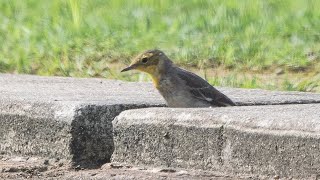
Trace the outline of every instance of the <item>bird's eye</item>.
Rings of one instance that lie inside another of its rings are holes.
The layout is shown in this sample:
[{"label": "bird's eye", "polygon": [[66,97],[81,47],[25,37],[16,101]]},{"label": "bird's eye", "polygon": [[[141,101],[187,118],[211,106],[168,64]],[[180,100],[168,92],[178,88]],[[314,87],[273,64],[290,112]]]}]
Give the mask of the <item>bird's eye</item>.
[{"label": "bird's eye", "polygon": [[144,58],[140,61],[143,63],[147,63],[148,59],[146,58]]}]

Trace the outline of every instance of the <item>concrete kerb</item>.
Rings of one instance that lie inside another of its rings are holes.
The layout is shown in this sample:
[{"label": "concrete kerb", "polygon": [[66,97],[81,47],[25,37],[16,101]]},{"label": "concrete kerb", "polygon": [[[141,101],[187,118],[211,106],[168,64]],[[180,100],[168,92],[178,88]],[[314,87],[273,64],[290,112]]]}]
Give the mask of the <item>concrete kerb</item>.
[{"label": "concrete kerb", "polygon": [[113,151],[112,120],[121,112],[128,109],[141,108],[149,107],[151,105],[137,104],[94,105],[82,104],[75,105],[74,103],[68,105],[54,104],[39,104],[25,103],[23,106],[17,105],[25,109],[18,108],[16,103],[9,105],[11,110],[14,109],[15,113],[5,111],[3,107],[0,114],[1,124],[0,133],[1,137],[0,150],[0,154],[39,156],[68,160],[75,166],[90,168],[110,161],[110,158]]},{"label": "concrete kerb", "polygon": [[[83,79],[52,77],[45,77],[22,75],[0,75],[0,153],[10,155],[38,156],[69,160],[74,166],[85,167],[92,167],[110,161],[110,157],[113,151],[112,126],[112,120],[122,111],[129,109],[150,107],[153,106],[164,106],[162,99],[155,93],[150,91],[151,86],[145,86],[145,82],[138,85],[131,83],[125,83],[118,81],[112,81],[97,79]],[[141,97],[140,99],[135,98],[134,96]],[[133,96],[127,96],[131,93]],[[143,89],[140,93],[139,89]]]},{"label": "concrete kerb", "polygon": [[[70,160],[74,165],[80,165],[80,167],[92,167],[109,161],[114,147],[112,137],[112,120],[121,112],[128,109],[160,106],[164,106],[163,100],[150,83],[127,83],[120,81],[98,79],[50,77],[46,77],[23,75],[18,75],[0,74],[0,153],[7,154],[46,156],[60,159],[63,158]],[[260,90],[234,89],[232,88],[218,88],[240,105],[290,104],[301,103],[316,103],[320,102],[320,95],[311,93],[287,92],[280,92]],[[219,127],[216,133],[217,135],[222,134],[223,128]],[[222,142],[223,136],[218,136],[217,142]],[[206,131],[208,135],[214,136],[211,131]],[[149,112],[149,110],[144,109],[145,114]],[[164,137],[170,136],[164,133]],[[189,137],[191,141],[193,137]]]},{"label": "concrete kerb", "polygon": [[320,104],[303,105],[261,106],[203,109],[177,109],[149,108],[147,112],[143,110],[129,110],[121,113],[114,122],[115,150],[111,161],[132,164],[199,169],[227,172],[236,174],[241,173],[272,175],[278,175],[282,177],[307,177],[320,174]]}]

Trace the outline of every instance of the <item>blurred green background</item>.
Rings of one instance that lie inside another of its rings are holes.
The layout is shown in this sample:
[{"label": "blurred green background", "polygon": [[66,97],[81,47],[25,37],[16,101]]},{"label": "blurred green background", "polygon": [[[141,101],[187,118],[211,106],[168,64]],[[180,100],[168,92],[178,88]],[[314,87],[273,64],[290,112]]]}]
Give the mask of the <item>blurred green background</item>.
[{"label": "blurred green background", "polygon": [[0,72],[11,73],[22,73],[44,75],[85,77],[100,77],[136,81],[149,81],[148,77],[138,72],[119,73],[119,70],[129,63],[131,58],[141,51],[157,48],[161,49],[176,63],[185,68],[193,71],[205,78],[213,85],[249,88],[258,88],[282,90],[315,91],[320,93],[320,1],[316,0],[227,0],[178,0],[174,1],[168,0],[68,0],[0,0]]}]

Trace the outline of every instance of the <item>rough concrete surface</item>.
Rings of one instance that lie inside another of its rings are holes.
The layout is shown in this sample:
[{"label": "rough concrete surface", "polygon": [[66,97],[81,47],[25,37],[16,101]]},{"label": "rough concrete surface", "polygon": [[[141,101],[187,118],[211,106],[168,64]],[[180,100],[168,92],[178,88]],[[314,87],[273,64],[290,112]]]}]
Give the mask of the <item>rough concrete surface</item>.
[{"label": "rough concrete surface", "polygon": [[[109,80],[94,78],[79,78],[57,77],[49,77],[26,75],[22,75],[0,74],[0,99],[8,101],[16,100],[18,101],[45,102],[45,103],[62,101],[63,102],[68,101],[89,104],[96,104],[100,105],[111,104],[151,104],[164,105],[164,101],[162,98],[152,85],[151,83],[135,82],[126,82],[114,80]],[[226,88],[217,87],[217,88],[229,97],[235,102],[240,105],[259,105],[282,104],[297,104],[320,103],[320,93],[291,92],[271,91],[266,90],[254,89]]]},{"label": "rough concrete surface", "polygon": [[[0,74],[0,154],[13,155],[42,156],[42,157],[63,159],[72,162],[75,167],[93,167],[109,161],[114,148],[112,120],[121,112],[125,110],[130,109],[158,106],[164,106],[163,100],[150,83],[130,83],[121,81],[90,78],[40,77],[42,76]],[[315,103],[320,102],[320,94],[292,92],[282,92],[259,90],[238,89],[228,88],[217,88],[233,99],[238,105],[290,104],[291,103]],[[220,128],[212,133],[210,130],[206,136],[215,138],[218,143],[222,141],[214,135],[222,133]],[[191,141],[194,137],[189,137]],[[212,147],[217,147],[214,143]]]},{"label": "rough concrete surface", "polygon": [[76,165],[91,166],[109,161],[111,155],[113,150],[112,127],[112,120],[122,111],[127,109],[138,108],[153,106],[163,106],[163,100],[153,91],[151,86],[145,86],[145,84],[124,83],[119,81],[112,81],[97,79],[83,79],[52,77],[45,77],[22,75],[6,75],[0,75],[0,154],[33,155],[51,157],[57,157],[64,159],[72,160]]},{"label": "rough concrete surface", "polygon": [[250,106],[204,109],[179,109],[157,108],[130,110],[121,113],[114,122],[114,132],[115,150],[112,158],[112,162],[121,162],[159,166],[188,168],[228,172],[232,174],[241,173],[247,173],[268,175],[284,177],[312,177],[320,174],[320,104],[301,104],[299,105],[255,106]]},{"label": "rough concrete surface", "polygon": [[169,179],[200,180],[204,179],[227,180],[250,179],[269,179],[274,178],[269,176],[256,176],[248,174],[243,174],[231,175],[221,172],[197,170],[176,168],[172,168],[137,166],[125,164],[109,163],[104,164],[100,168],[92,169],[71,168],[67,162],[53,158],[53,159],[37,157],[0,157],[0,179],[89,179],[102,180],[109,179],[142,180]]}]

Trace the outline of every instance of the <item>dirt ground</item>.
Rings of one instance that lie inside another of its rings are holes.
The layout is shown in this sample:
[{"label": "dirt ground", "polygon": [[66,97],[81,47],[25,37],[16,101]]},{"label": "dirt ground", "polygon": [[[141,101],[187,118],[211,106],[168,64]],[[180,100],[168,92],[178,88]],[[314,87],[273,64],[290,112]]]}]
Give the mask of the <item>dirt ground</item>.
[{"label": "dirt ground", "polygon": [[247,175],[230,175],[219,172],[179,169],[158,168],[146,167],[141,167],[111,163],[104,164],[104,165],[97,169],[84,169],[72,168],[68,162],[64,160],[40,158],[38,157],[16,157],[0,156],[0,179],[115,179],[143,180],[164,179],[182,179],[186,180],[190,179],[215,179],[220,180],[224,179],[228,180],[239,179],[271,179],[266,177]]}]

